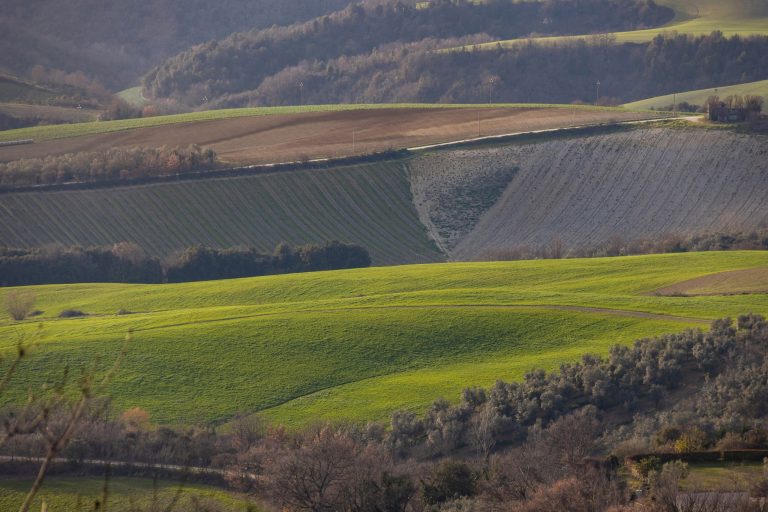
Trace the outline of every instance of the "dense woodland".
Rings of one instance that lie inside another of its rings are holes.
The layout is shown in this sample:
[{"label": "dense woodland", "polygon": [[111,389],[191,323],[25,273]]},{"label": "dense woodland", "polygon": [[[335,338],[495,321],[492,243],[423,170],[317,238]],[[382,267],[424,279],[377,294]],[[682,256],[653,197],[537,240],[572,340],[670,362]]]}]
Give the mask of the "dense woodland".
[{"label": "dense woodland", "polygon": [[286,25],[338,10],[349,4],[350,0],[222,0],[214,2],[199,0],[152,0],[140,2],[127,2],[115,0],[72,0],[64,2],[57,0],[4,0],[0,16],[0,68],[19,75],[26,75],[36,65],[71,72],[80,71],[117,91],[135,84],[140,76],[162,60],[192,45],[225,36],[237,31],[269,27],[274,24]]},{"label": "dense woodland", "polygon": [[285,243],[278,245],[272,254],[261,253],[253,248],[216,249],[203,246],[191,247],[161,261],[157,258],[148,256],[140,246],[125,242],[103,247],[74,247],[50,246],[34,249],[18,249],[0,248],[0,286],[19,286],[24,285],[103,282],[140,283],[182,282],[260,276],[274,274],[367,267],[372,263],[366,249],[356,245],[331,241],[323,244],[307,244],[293,247]]},{"label": "dense woodland", "polygon": [[[699,89],[768,78],[768,37],[725,37],[717,32],[708,36],[660,35],[648,44],[618,44],[606,37],[544,45],[522,43],[510,48],[473,51],[472,46],[466,46],[464,51],[434,51],[457,42],[429,41],[380,49],[368,54],[325,61],[305,61],[269,77],[253,90],[222,96],[213,103],[218,106],[298,104],[300,92],[305,103],[368,102],[488,102],[538,102],[547,103],[596,102],[596,80],[601,81],[600,104],[616,104],[631,100],[665,94],[677,90]],[[296,84],[303,84],[301,92]]]},{"label": "dense woodland", "polygon": [[[489,389],[467,388],[458,401],[436,400],[422,416],[409,412],[394,413],[388,426],[376,423],[338,427],[322,426],[291,433],[278,426],[268,426],[253,415],[237,417],[222,433],[207,427],[180,431],[153,427],[151,416],[139,407],[108,413],[108,401],[92,400],[72,436],[56,451],[78,467],[78,461],[108,459],[134,462],[167,463],[225,469],[229,484],[285,510],[361,512],[449,512],[470,511],[549,512],[554,511],[593,512],[762,511],[760,503],[749,498],[768,498],[768,474],[754,482],[750,493],[721,495],[694,492],[680,495],[678,486],[687,469],[684,463],[663,460],[707,458],[707,450],[755,450],[758,457],[768,446],[768,321],[752,314],[715,321],[707,332],[695,330],[638,341],[632,346],[615,346],[605,358],[585,355],[579,363],[565,364],[554,372],[532,371],[519,383],[498,382]],[[2,427],[11,434],[2,452],[35,455],[50,451],[50,441],[36,432],[69,410],[62,403],[28,434],[25,429],[36,411],[35,404],[23,410],[4,409]],[[619,467],[627,456],[635,456],[628,466],[635,482]],[[5,468],[26,471],[19,465]]]},{"label": "dense woodland", "polygon": [[[328,75],[325,91],[315,76],[308,75],[304,85],[309,103],[333,103],[343,95],[355,94],[355,90],[335,81],[340,78],[372,82],[371,87],[385,90],[389,99],[398,98],[403,93],[377,74],[388,72],[379,62],[381,51],[398,61],[406,43],[474,36],[476,40],[515,38],[535,34],[572,34],[631,29],[659,25],[671,19],[672,10],[658,6],[651,0],[570,0],[512,3],[507,0],[496,0],[481,3],[443,0],[424,8],[393,2],[371,6],[354,5],[340,12],[302,24],[234,34],[227,38],[195,47],[172,58],[147,75],[144,80],[145,89],[154,97],[176,97],[191,105],[201,105],[205,99],[257,89],[265,79],[284,73],[296,66],[309,66]],[[297,80],[282,83],[284,98],[259,98],[262,104],[298,103],[300,75]],[[366,77],[354,77],[357,73],[345,63],[358,68],[360,59],[367,61]],[[428,75],[432,72],[425,68],[419,74]],[[425,48],[418,47],[413,50],[423,54]],[[366,101],[373,98],[365,96],[355,100]],[[395,51],[387,50],[387,45],[395,45]]]}]

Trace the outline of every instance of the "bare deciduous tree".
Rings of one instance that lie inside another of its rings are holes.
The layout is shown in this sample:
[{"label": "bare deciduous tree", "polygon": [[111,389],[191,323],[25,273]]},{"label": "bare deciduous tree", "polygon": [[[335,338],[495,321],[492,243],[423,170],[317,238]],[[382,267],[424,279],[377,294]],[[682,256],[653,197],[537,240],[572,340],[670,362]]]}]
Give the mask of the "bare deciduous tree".
[{"label": "bare deciduous tree", "polygon": [[491,452],[496,444],[496,433],[498,418],[498,414],[495,407],[488,401],[473,418],[471,423],[470,432],[470,437],[472,444],[483,461],[487,463]]},{"label": "bare deciduous tree", "polygon": [[7,294],[5,302],[7,312],[12,319],[16,321],[21,321],[27,318],[33,310],[36,298],[35,294],[31,292],[22,292],[14,290]]}]

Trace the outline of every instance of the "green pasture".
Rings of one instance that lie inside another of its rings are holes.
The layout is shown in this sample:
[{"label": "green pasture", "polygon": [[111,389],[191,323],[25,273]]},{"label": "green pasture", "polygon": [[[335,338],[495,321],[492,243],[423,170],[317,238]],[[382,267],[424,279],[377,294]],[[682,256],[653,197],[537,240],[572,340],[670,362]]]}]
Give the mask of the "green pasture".
[{"label": "green pasture", "polygon": [[[242,512],[262,510],[242,497],[212,487],[194,484],[185,484],[167,481],[155,481],[151,479],[116,477],[108,481],[107,507],[100,506],[97,510],[107,509],[112,512],[127,512],[138,509],[146,510],[153,506],[152,510],[165,510],[174,503],[173,511],[192,510],[195,505],[213,504],[228,512]],[[105,483],[103,479],[84,477],[73,478],[67,477],[49,477],[33,503],[31,510],[39,511],[45,502],[48,512],[93,512],[96,500],[101,502]],[[18,510],[32,484],[30,479],[2,477],[0,481],[0,510],[7,511]]]},{"label": "green pasture", "polygon": [[625,107],[633,109],[664,109],[671,105],[676,101],[677,103],[686,102],[693,105],[703,105],[709,96],[716,95],[722,98],[732,95],[755,95],[762,96],[768,100],[768,80],[728,86],[691,91],[687,91],[651,98],[630,103],[624,105]]},{"label": "green pasture", "polygon": [[752,484],[763,476],[764,468],[762,464],[756,463],[720,463],[716,464],[689,464],[689,476],[680,484],[684,490],[699,491],[732,491],[740,492],[749,491]]},{"label": "green pasture", "polygon": [[137,86],[130,88],[126,89],[117,93],[117,96],[124,100],[130,105],[136,108],[142,108],[149,102],[143,95],[142,91],[142,87]]},{"label": "green pasture", "polygon": [[[422,410],[438,396],[456,400],[464,386],[488,386],[498,379],[519,379],[529,370],[577,360],[585,353],[605,353],[611,345],[694,327],[706,328],[711,319],[752,311],[768,315],[768,294],[671,298],[653,295],[655,289],[706,274],[747,268],[768,267],[768,253],[744,251],[595,259],[413,265],[170,285],[131,285],[109,284],[54,285],[24,288],[36,294],[40,317],[18,323],[5,319],[0,322],[0,348],[10,351],[20,339],[38,340],[32,355],[12,382],[10,399],[20,399],[27,388],[52,380],[67,365],[75,369],[97,359],[104,368],[115,357],[128,330],[134,331],[128,355],[111,387],[116,412],[135,406],[146,408],[156,424],[223,423],[239,412],[259,412],[272,421],[298,427],[320,421],[384,420],[396,409]],[[91,315],[85,318],[57,319],[63,309],[78,309]],[[134,314],[116,315],[121,308]]]}]

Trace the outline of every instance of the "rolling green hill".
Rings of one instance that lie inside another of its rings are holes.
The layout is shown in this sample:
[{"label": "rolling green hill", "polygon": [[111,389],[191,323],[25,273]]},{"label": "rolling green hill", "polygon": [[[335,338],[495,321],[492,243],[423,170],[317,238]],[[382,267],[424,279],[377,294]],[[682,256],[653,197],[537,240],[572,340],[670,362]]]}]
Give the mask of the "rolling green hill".
[{"label": "rolling green hill", "polygon": [[723,98],[732,95],[757,95],[762,96],[768,100],[768,79],[763,81],[692,91],[686,91],[647,99],[629,103],[623,106],[632,109],[665,109],[671,105],[676,101],[677,103],[686,102],[693,105],[703,105],[709,96],[717,95]]},{"label": "rolling green hill", "polygon": [[[768,35],[768,3],[760,0],[657,0],[658,4],[672,8],[675,12],[675,18],[665,25],[657,28],[613,33],[617,42],[636,43],[646,42],[661,34],[672,31],[695,35],[707,35],[714,31],[721,31],[725,36],[738,35]],[[495,49],[499,43],[503,46],[511,46],[527,40],[518,39],[488,43],[479,45],[476,48]],[[590,36],[560,36],[535,38],[538,43],[552,43],[565,40],[581,38]]]},{"label": "rolling green hill", "polygon": [[[706,327],[710,319],[751,311],[768,314],[768,294],[687,297],[654,295],[654,290],[685,280],[723,271],[768,267],[768,252],[730,252],[648,256],[604,259],[445,264],[377,268],[174,285],[51,285],[32,288],[43,316],[22,323],[0,322],[1,347],[11,350],[21,334],[34,332],[41,321],[44,327],[33,356],[11,384],[21,398],[26,387],[49,379],[67,363],[76,368],[97,357],[106,365],[117,352],[128,329],[135,330],[129,353],[112,387],[116,412],[136,405],[147,409],[156,423],[224,422],[239,411],[260,412],[271,420],[297,427],[320,421],[385,419],[395,408],[422,410],[439,395],[456,400],[462,387],[490,384],[497,379],[517,379],[534,367],[551,368],[588,352],[603,353],[613,344],[692,327]],[[58,312],[72,307],[92,315],[84,318],[57,319]],[[135,314],[115,315],[121,308]]]}]

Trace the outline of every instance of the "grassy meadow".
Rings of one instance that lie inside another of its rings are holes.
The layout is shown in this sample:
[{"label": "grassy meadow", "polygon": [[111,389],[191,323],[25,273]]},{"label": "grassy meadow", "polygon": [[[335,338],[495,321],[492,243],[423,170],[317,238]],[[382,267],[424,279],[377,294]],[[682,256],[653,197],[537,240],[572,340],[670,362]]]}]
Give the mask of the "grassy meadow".
[{"label": "grassy meadow", "polygon": [[693,105],[703,105],[709,96],[717,95],[723,98],[732,95],[758,95],[768,99],[768,80],[728,86],[691,91],[686,91],[647,99],[629,103],[623,106],[633,109],[664,109],[671,105],[676,101],[677,103],[686,102]]},{"label": "grassy meadow", "polygon": [[[12,350],[19,338],[38,339],[31,358],[12,382],[18,400],[26,389],[54,379],[65,365],[77,368],[97,358],[105,368],[121,347],[126,332],[134,330],[128,356],[111,388],[116,412],[138,405],[149,411],[153,422],[172,424],[225,422],[238,412],[259,412],[272,421],[298,428],[321,420],[347,421],[385,420],[394,409],[422,410],[440,395],[454,401],[465,386],[492,384],[497,379],[518,379],[535,367],[555,368],[564,361],[575,361],[585,353],[604,353],[614,344],[695,327],[706,328],[711,319],[746,312],[768,313],[767,294],[675,297],[653,295],[655,289],[716,272],[768,266],[767,252],[727,252],[596,259],[414,265],[170,285],[83,284],[38,286],[24,289],[36,293],[40,317],[19,323],[4,319],[0,324],[1,349]],[[57,319],[63,309],[78,309],[91,315],[85,318]],[[134,314],[115,314],[122,309]]]},{"label": "grassy meadow", "polygon": [[[237,495],[212,487],[194,484],[184,484],[167,481],[155,481],[151,479],[115,477],[109,480],[107,506],[99,509],[107,509],[113,512],[128,512],[140,507],[156,506],[150,510],[164,510],[171,504],[175,502],[174,510],[189,510],[196,504],[213,504],[228,512],[244,512],[262,510]],[[99,478],[75,477],[49,477],[33,504],[31,510],[41,510],[42,504],[46,503],[48,512],[90,512],[94,510],[94,502],[102,499],[103,494],[104,480]],[[27,479],[3,477],[0,481],[0,510],[9,511],[18,509],[32,484],[32,480]]]}]

